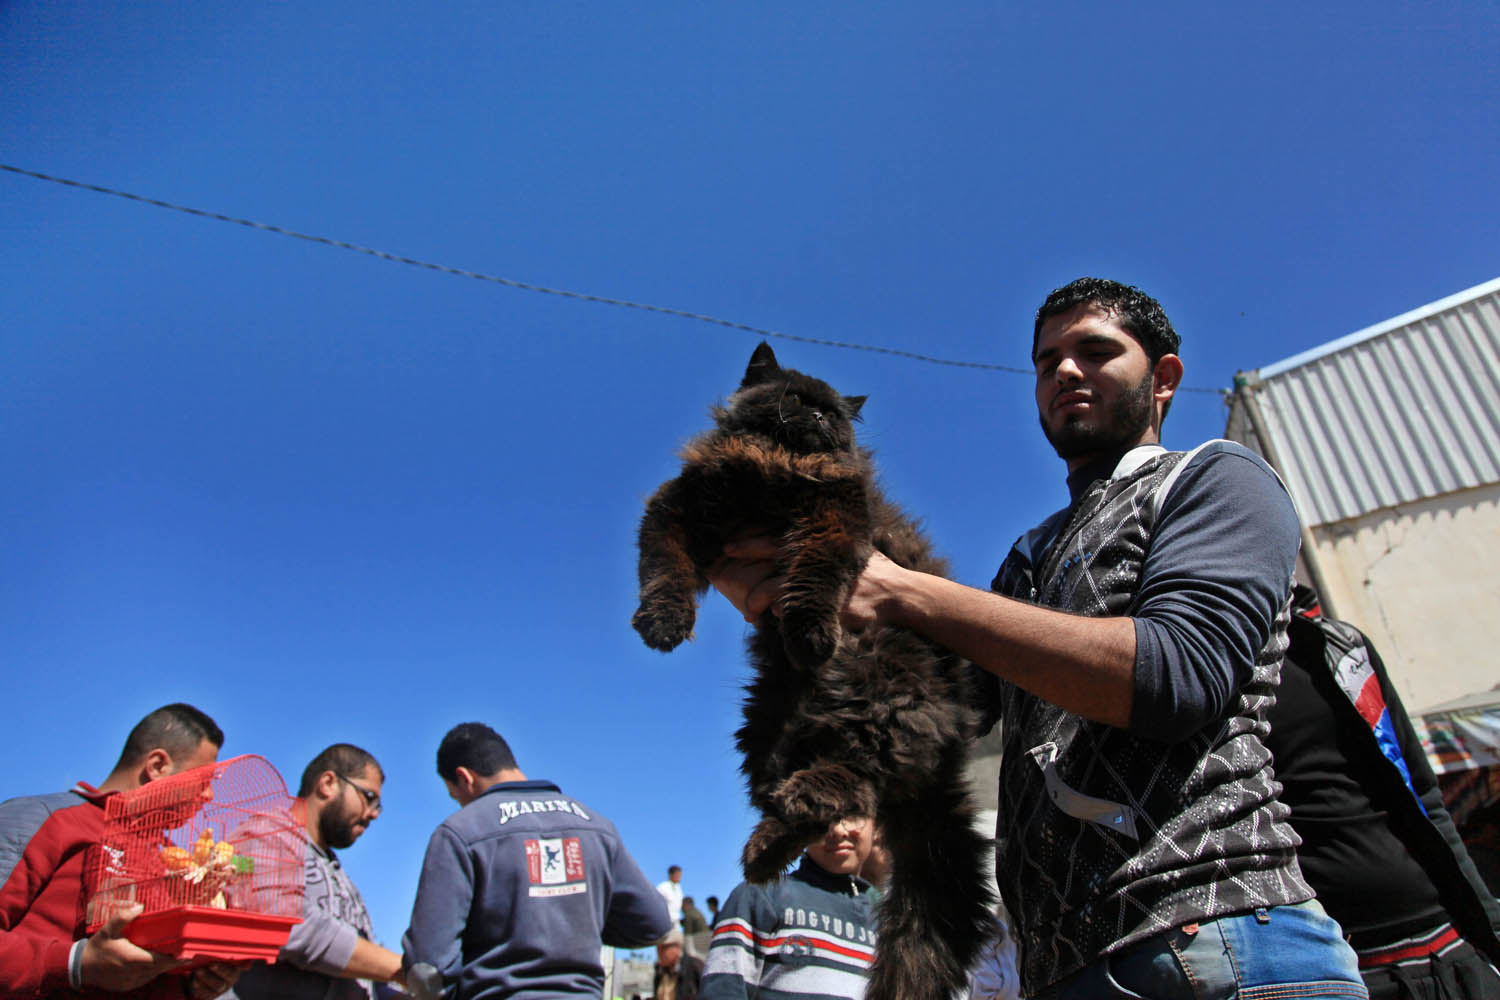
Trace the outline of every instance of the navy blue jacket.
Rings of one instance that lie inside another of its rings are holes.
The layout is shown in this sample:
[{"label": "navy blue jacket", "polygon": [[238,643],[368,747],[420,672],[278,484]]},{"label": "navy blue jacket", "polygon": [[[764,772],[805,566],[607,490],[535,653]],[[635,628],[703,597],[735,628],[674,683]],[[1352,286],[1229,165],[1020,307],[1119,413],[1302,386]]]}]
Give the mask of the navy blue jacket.
[{"label": "navy blue jacket", "polygon": [[671,926],[666,905],[625,848],[613,823],[545,781],[530,780],[497,784],[438,826],[427,847],[410,926],[403,940],[405,964],[429,963],[442,973],[446,995],[457,1000],[486,997],[600,997],[604,982],[600,944],[640,948],[665,934]]}]

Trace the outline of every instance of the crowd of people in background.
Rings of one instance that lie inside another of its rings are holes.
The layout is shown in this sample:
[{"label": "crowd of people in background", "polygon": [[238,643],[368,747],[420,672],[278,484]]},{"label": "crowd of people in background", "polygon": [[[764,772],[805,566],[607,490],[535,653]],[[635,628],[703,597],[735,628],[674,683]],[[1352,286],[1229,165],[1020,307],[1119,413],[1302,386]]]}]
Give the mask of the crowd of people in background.
[{"label": "crowd of people in background", "polygon": [[[1003,737],[995,870],[1006,920],[970,975],[973,1000],[1218,996],[1479,998],[1500,996],[1500,908],[1458,840],[1400,702],[1363,635],[1319,616],[1314,596],[1292,593],[1300,527],[1284,486],[1260,456],[1224,441],[1174,453],[1160,447],[1160,428],[1183,375],[1178,336],[1155,299],[1117,282],[1083,278],[1051,293],[1034,320],[1035,397],[1044,434],[1065,463],[1071,504],[1020,537],[986,592],[904,569],[873,554],[842,615],[851,630],[879,621],[919,630],[996,676],[990,699]],[[400,953],[374,942],[368,911],[336,852],[352,847],[380,811],[384,773],[373,755],[346,742],[329,746],[304,769],[292,811],[306,832],[304,913],[274,964],[210,963],[175,976],[179,962],[136,946],[124,935],[140,909],[124,909],[89,934],[81,905],[84,856],[101,835],[105,800],[215,760],[224,735],[202,710],[174,703],[144,717],[104,782],[0,804],[0,997],[38,997],[103,991],[155,998],[360,998],[386,983],[422,998],[599,996],[605,982],[599,947],[656,948],[653,994],[659,1000],[860,999],[877,943],[880,890],[890,866],[872,816],[839,819],[780,882],[738,885],[705,915],[684,891],[680,865],[654,886],[639,869],[610,820],[551,783],[527,778],[503,737],[481,722],[456,725],[437,747],[437,774],[459,808],[433,831]],[[711,581],[751,622],[777,611],[775,544],[734,543]]]},{"label": "crowd of people in background", "polygon": [[528,779],[502,736],[479,722],[451,728],[437,749],[438,774],[459,809],[436,828],[427,847],[408,930],[399,953],[376,943],[369,911],[337,852],[353,847],[381,811],[384,773],[374,755],[349,743],[332,744],[308,763],[287,812],[300,829],[295,848],[302,861],[301,914],[274,962],[214,962],[194,966],[130,942],[127,928],[141,913],[140,903],[123,908],[92,934],[87,929],[86,859],[103,841],[108,799],[216,762],[225,736],[208,714],[193,706],[178,702],[153,711],[132,729],[115,769],[97,788],[83,781],[67,792],[19,798],[0,804],[0,997],[36,997],[99,992],[175,1000],[310,998],[364,1000],[387,992],[386,984],[419,997],[504,995],[599,996],[605,983],[600,947],[648,948],[674,928],[665,899],[641,872],[610,820],[548,781]]}]

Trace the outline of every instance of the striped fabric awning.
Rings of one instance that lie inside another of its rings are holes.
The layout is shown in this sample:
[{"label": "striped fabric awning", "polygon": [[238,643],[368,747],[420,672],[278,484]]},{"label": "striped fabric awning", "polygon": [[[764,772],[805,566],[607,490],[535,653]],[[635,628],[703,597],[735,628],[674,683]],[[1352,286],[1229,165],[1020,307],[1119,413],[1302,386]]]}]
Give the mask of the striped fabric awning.
[{"label": "striped fabric awning", "polygon": [[1446,774],[1500,764],[1500,689],[1475,694],[1427,709],[1414,722],[1422,740],[1423,749],[1437,774]]},{"label": "striped fabric awning", "polygon": [[1454,821],[1462,831],[1472,817],[1489,811],[1500,799],[1500,765],[1500,736],[1500,690],[1480,693],[1430,708],[1413,719],[1427,757],[1438,777],[1445,804]]}]

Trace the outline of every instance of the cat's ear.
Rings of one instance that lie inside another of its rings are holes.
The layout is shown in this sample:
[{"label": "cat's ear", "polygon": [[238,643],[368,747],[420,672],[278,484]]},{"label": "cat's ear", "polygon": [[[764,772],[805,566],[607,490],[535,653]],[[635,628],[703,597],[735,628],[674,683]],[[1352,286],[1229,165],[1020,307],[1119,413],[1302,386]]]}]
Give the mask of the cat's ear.
[{"label": "cat's ear", "polygon": [[779,375],[782,371],[768,342],[762,341],[753,353],[740,387],[745,388],[768,380]]},{"label": "cat's ear", "polygon": [[844,411],[850,420],[856,420],[860,418],[860,412],[868,397],[860,394],[860,396],[843,396]]}]

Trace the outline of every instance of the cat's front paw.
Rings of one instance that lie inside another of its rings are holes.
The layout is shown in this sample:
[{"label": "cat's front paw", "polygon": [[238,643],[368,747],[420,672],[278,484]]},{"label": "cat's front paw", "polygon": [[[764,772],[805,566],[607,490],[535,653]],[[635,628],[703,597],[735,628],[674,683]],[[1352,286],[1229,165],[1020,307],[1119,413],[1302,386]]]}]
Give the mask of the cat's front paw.
[{"label": "cat's front paw", "polygon": [[877,806],[873,787],[847,767],[839,764],[819,763],[795,772],[782,781],[770,795],[770,801],[788,827],[818,832],[843,816],[875,816]]},{"label": "cat's front paw", "polygon": [[788,609],[780,623],[780,629],[786,653],[795,665],[805,670],[810,670],[822,665],[832,656],[837,647],[842,631],[837,621],[808,611]]},{"label": "cat's front paw", "polygon": [[632,617],[632,624],[648,647],[665,652],[673,650],[684,641],[691,638],[695,621],[695,612],[694,608],[672,609],[655,606],[649,607],[643,604]]},{"label": "cat's front paw", "polygon": [[764,817],[757,826],[747,841],[742,852],[741,865],[747,881],[762,885],[772,883],[778,880],[803,846],[780,821],[772,817]]}]

